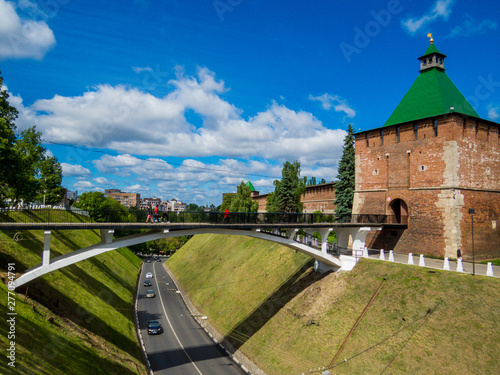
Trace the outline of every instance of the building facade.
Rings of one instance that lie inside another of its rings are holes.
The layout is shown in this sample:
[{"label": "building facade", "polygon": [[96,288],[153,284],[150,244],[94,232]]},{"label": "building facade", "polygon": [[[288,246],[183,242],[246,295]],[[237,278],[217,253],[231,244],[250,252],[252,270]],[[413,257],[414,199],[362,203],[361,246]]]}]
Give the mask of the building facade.
[{"label": "building facade", "polygon": [[105,195],[117,201],[122,205],[128,208],[133,207],[138,207],[140,203],[140,194],[136,193],[130,193],[122,192],[118,189],[109,189],[105,190]]},{"label": "building facade", "polygon": [[409,224],[406,230],[383,230],[367,236],[367,247],[382,248],[402,253],[415,253],[456,258],[459,247],[464,258],[469,260],[473,257],[486,259],[500,256],[500,137],[499,124],[481,118],[447,76],[444,67],[445,55],[439,52],[431,39],[431,45],[420,59],[420,74],[384,126],[355,134],[356,172],[356,186],[354,195],[353,214],[374,214],[387,215],[390,221]]}]

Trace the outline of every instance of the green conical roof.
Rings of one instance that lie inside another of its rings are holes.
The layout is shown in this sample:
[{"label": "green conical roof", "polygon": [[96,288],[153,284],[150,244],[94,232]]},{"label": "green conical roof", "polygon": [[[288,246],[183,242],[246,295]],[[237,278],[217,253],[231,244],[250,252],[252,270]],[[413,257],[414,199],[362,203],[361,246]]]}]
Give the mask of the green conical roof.
[{"label": "green conical roof", "polygon": [[250,189],[253,193],[254,190],[255,192],[256,190],[250,180],[245,184],[250,188]]},{"label": "green conical roof", "polygon": [[422,57],[435,53],[446,56],[440,52],[435,45],[436,44],[431,43]]},{"label": "green conical roof", "polygon": [[[397,124],[445,114],[452,112],[460,113],[475,117],[480,117],[477,113],[445,73],[443,68],[437,67],[430,68],[421,70],[420,74],[384,125],[389,126]],[[433,54],[437,54],[445,56],[438,51],[434,44],[430,44],[426,52],[421,58]]]}]

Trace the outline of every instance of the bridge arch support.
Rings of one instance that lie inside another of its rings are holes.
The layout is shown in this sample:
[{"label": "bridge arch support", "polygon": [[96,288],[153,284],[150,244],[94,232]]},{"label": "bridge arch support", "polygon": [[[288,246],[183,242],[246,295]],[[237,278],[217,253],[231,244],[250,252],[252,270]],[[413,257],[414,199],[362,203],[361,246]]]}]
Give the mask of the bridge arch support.
[{"label": "bridge arch support", "polygon": [[[248,230],[221,228],[196,228],[194,229],[183,229],[170,231],[169,229],[153,230],[116,239],[113,239],[114,230],[108,229],[100,229],[101,239],[99,243],[50,259],[50,241],[51,231],[44,231],[44,247],[42,259],[42,263],[29,269],[14,282],[16,288],[29,282],[43,275],[112,250],[137,244],[164,238],[190,235],[214,233],[219,234],[239,235],[252,237],[281,244],[312,257],[318,262],[316,267],[319,271],[336,270],[342,269],[343,261],[327,253],[326,250],[326,241],[322,241],[325,245],[319,250],[293,240],[297,229],[288,229],[286,237],[274,235],[263,231],[259,229]],[[322,229],[322,238],[326,239],[330,230],[326,230]]]}]

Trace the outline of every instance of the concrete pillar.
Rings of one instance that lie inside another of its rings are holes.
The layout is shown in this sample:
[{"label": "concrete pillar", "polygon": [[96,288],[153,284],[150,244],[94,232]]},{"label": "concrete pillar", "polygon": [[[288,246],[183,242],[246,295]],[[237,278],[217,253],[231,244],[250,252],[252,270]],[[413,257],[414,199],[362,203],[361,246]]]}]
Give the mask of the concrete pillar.
[{"label": "concrete pillar", "polygon": [[411,253],[409,253],[408,259],[408,263],[409,265],[413,265],[414,263],[413,258],[413,254]]},{"label": "concrete pillar", "polygon": [[487,264],[487,268],[486,275],[489,276],[494,276],[494,274],[493,267],[491,262],[488,262]]},{"label": "concrete pillar", "polygon": [[112,243],[113,238],[114,230],[106,229],[102,229],[100,230],[101,238],[101,244],[108,244]]},{"label": "concrete pillar", "polygon": [[449,258],[447,257],[445,257],[444,262],[443,269],[446,270],[450,270]]},{"label": "concrete pillar", "polygon": [[353,252],[357,252],[361,254],[365,246],[367,236],[372,229],[369,227],[362,227],[360,228],[351,228],[354,230],[350,233],[352,233],[353,242],[352,249],[353,247]]},{"label": "concrete pillar", "polygon": [[419,265],[419,266],[424,267],[425,267],[425,263],[424,256],[423,254],[420,254]]},{"label": "concrete pillar", "polygon": [[393,250],[390,250],[389,253],[389,260],[390,262],[394,262],[395,261],[394,259],[394,255]]},{"label": "concrete pillar", "polygon": [[288,228],[286,231],[287,234],[287,238],[292,239],[295,235],[295,233],[299,230],[295,228]]},{"label": "concrete pillar", "polygon": [[384,249],[381,249],[380,252],[379,260],[385,260]]},{"label": "concrete pillar", "polygon": [[44,231],[44,243],[42,259],[42,266],[48,266],[50,263],[50,245],[51,231]]},{"label": "concrete pillar", "polygon": [[457,267],[456,271],[459,272],[464,272],[462,261],[462,259],[457,259]]},{"label": "concrete pillar", "polygon": [[328,236],[329,234],[333,229],[334,228],[319,228],[318,231],[319,235],[320,234],[322,242],[321,245],[321,249],[322,253],[327,253]]}]

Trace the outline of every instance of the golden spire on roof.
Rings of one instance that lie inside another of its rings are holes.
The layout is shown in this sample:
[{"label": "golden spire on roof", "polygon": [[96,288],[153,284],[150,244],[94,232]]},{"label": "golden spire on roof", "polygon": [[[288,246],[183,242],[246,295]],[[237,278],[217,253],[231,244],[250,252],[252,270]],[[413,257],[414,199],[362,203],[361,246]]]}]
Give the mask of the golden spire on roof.
[{"label": "golden spire on roof", "polygon": [[428,37],[430,38],[430,44],[433,44],[434,40],[432,37],[432,33],[428,33],[427,36]]}]

